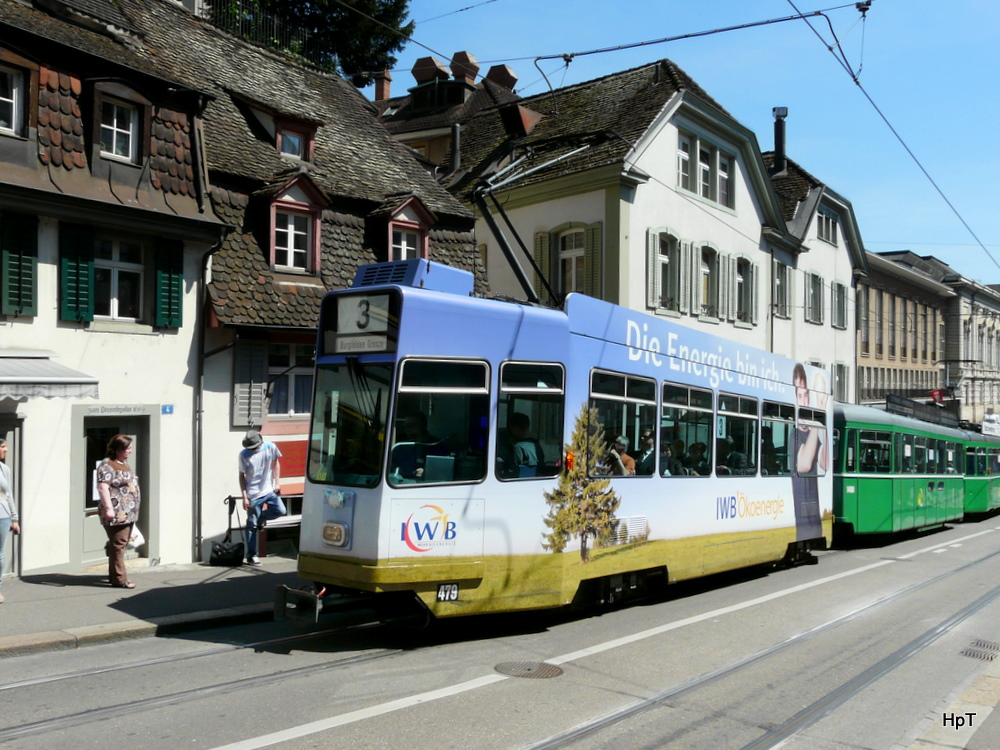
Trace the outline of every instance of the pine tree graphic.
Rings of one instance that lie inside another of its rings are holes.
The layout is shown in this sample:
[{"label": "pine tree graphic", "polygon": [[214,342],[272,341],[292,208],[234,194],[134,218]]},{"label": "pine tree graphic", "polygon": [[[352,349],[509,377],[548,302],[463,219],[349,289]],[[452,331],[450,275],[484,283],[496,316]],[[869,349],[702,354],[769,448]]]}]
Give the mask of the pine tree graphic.
[{"label": "pine tree graphic", "polygon": [[550,509],[544,523],[551,531],[545,535],[544,548],[554,552],[562,552],[574,534],[580,538],[581,562],[589,562],[589,542],[594,539],[598,544],[610,538],[617,525],[616,513],[621,501],[610,485],[610,479],[595,479],[598,458],[606,454],[607,448],[604,438],[604,431],[598,420],[598,411],[584,404],[576,420],[570,443],[565,449],[574,456],[573,467],[561,474],[558,488],[544,495]]}]

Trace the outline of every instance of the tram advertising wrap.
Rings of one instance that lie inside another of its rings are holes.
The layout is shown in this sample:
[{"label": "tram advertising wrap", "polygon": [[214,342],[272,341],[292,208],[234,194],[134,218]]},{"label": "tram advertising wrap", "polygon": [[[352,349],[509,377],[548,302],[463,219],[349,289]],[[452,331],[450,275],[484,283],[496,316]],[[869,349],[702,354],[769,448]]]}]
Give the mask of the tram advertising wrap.
[{"label": "tram advertising wrap", "polygon": [[435,617],[556,606],[587,598],[616,600],[666,582],[764,562],[798,558],[830,543],[833,522],[829,380],[824,370],[582,295],[569,294],[563,311],[472,297],[472,274],[425,261],[407,261],[360,269],[355,288],[326,295],[320,323],[309,456],[300,543],[300,576],[326,588],[406,598]]}]

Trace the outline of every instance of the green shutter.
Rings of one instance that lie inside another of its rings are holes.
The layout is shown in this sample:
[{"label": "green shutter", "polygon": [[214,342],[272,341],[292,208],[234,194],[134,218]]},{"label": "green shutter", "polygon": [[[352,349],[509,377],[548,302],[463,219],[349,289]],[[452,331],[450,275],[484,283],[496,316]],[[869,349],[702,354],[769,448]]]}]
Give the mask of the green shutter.
[{"label": "green shutter", "polygon": [[157,239],[155,246],[155,307],[154,324],[159,327],[180,328],[182,324],[183,312],[183,241]]},{"label": "green shutter", "polygon": [[2,271],[2,290],[0,290],[0,313],[13,316],[33,316],[37,314],[37,283],[38,249],[37,216],[6,213],[0,219],[0,245],[2,245]]},{"label": "green shutter", "polygon": [[84,226],[68,224],[60,224],[59,231],[60,265],[60,320],[74,322],[88,322],[94,319],[94,251],[95,239],[93,229]]}]

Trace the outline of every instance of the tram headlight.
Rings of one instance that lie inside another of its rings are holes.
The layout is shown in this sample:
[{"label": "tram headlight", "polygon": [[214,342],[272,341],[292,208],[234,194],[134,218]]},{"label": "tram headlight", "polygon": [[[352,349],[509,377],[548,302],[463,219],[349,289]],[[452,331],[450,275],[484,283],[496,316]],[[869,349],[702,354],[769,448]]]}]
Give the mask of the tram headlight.
[{"label": "tram headlight", "polygon": [[350,535],[349,528],[347,524],[339,522],[325,522],[322,534],[324,543],[331,546],[340,547],[345,547],[349,541]]}]

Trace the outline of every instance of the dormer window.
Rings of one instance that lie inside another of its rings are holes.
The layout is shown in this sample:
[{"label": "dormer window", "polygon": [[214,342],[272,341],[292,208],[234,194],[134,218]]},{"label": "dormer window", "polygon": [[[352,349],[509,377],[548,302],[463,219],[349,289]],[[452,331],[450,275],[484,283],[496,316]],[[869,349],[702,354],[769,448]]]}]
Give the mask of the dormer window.
[{"label": "dormer window", "polygon": [[281,188],[271,204],[271,264],[276,270],[297,273],[318,273],[319,267],[320,228],[322,208],[327,201],[308,178],[299,178]]},{"label": "dormer window", "polygon": [[275,123],[276,145],[279,152],[284,155],[305,161],[311,160],[313,155],[313,147],[315,128],[301,123],[278,119],[276,118]]},{"label": "dormer window", "polygon": [[151,118],[152,103],[130,87],[116,82],[98,81],[94,87],[94,105],[93,126],[96,140],[95,149],[99,148],[100,158],[139,166],[148,155],[150,148]]},{"label": "dormer window", "polygon": [[5,67],[0,67],[0,132],[17,135],[21,133],[23,125],[22,120],[24,89],[24,78],[20,71]]},{"label": "dormer window", "polygon": [[436,219],[422,204],[417,198],[411,197],[402,198],[400,204],[388,213],[387,259],[391,261],[415,259],[426,259],[428,255],[428,228],[435,223]]},{"label": "dormer window", "polygon": [[103,156],[120,159],[131,162],[136,162],[136,147],[138,140],[138,116],[137,109],[133,106],[122,102],[106,99],[102,101],[101,118],[101,152]]}]

